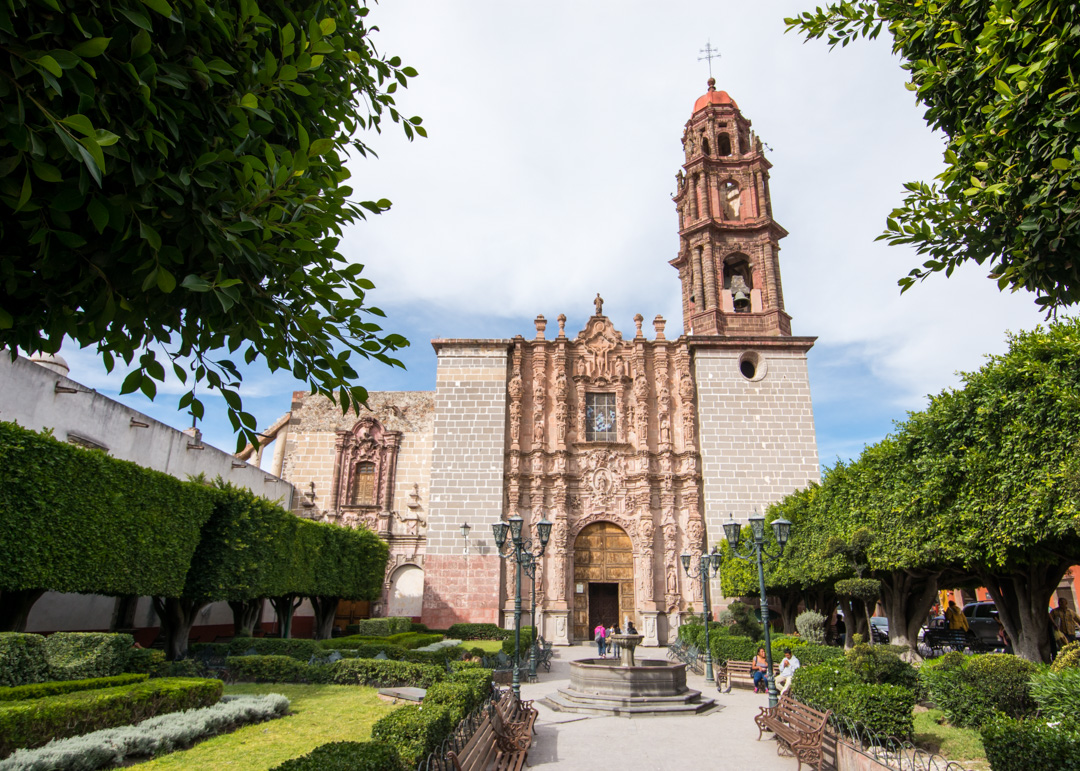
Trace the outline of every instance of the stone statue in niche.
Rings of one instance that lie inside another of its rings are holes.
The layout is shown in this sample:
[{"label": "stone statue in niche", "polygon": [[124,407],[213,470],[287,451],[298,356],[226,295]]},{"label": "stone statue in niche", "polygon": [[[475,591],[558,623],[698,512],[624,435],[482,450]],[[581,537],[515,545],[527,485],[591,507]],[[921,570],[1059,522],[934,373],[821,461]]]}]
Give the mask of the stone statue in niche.
[{"label": "stone statue in niche", "polygon": [[511,379],[508,386],[508,393],[512,399],[517,400],[521,398],[523,394],[523,386],[521,378],[519,374],[515,373]]},{"label": "stone statue in niche", "polygon": [[544,434],[544,417],[541,411],[534,414],[533,435],[533,443],[539,446],[543,445],[545,439]]},{"label": "stone statue in niche", "polygon": [[510,403],[511,437],[513,443],[519,442],[520,436],[521,408],[520,402],[515,401]]},{"label": "stone statue in niche", "polygon": [[557,404],[556,412],[557,422],[557,441],[561,442],[565,442],[566,436],[566,428],[568,407],[563,401]]},{"label": "stone statue in niche", "polygon": [[660,413],[659,418],[660,440],[661,444],[670,444],[671,440],[670,431],[670,427],[667,413]]},{"label": "stone statue in niche", "polygon": [[694,385],[691,376],[687,373],[683,373],[680,379],[679,390],[680,397],[685,405],[689,405],[692,401],[694,396]]},{"label": "stone statue in niche", "polygon": [[555,385],[555,393],[558,400],[562,401],[566,400],[569,391],[568,386],[568,382],[564,372],[560,371],[558,374]]},{"label": "stone statue in niche", "polygon": [[697,552],[703,550],[703,542],[704,532],[703,525],[699,517],[694,516],[689,518],[687,525],[687,538],[689,549],[693,552]]}]

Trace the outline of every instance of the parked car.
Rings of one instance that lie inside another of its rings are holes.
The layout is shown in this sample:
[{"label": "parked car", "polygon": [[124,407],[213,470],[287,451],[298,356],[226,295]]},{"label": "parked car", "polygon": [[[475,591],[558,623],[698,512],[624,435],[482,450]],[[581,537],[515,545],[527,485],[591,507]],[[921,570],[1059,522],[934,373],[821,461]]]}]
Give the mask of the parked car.
[{"label": "parked car", "polygon": [[997,634],[998,630],[997,613],[994,603],[989,601],[967,603],[964,607],[963,612],[967,619],[970,629],[978,638],[980,642],[989,645],[996,645],[998,641]]}]

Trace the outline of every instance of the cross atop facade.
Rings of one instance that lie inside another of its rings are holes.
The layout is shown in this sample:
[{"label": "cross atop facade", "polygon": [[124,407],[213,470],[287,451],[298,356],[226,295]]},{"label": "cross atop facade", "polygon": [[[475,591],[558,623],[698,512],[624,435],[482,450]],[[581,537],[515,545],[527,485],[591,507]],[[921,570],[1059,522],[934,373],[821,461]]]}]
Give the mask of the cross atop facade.
[{"label": "cross atop facade", "polygon": [[708,41],[705,48],[701,49],[700,52],[705,55],[699,56],[698,61],[706,60],[708,63],[710,79],[713,75],[711,66],[711,62],[714,58],[718,60],[721,56],[718,49],[713,48],[711,45],[711,41]]}]

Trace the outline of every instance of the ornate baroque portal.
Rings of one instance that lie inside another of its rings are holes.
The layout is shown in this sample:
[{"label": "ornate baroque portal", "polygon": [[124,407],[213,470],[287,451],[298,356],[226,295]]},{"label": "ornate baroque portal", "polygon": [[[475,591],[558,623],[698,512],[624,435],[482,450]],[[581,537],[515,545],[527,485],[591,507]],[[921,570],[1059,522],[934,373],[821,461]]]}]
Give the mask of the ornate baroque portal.
[{"label": "ornate baroque portal", "polygon": [[[505,467],[506,513],[523,515],[530,528],[546,513],[554,523],[552,541],[537,576],[537,607],[554,620],[554,642],[581,640],[590,588],[578,593],[578,574],[595,555],[588,549],[577,549],[579,535],[592,523],[609,523],[624,533],[628,546],[625,578],[619,578],[619,622],[628,615],[651,642],[658,639],[658,623],[675,618],[694,597],[676,568],[681,550],[700,555],[703,544],[700,461],[696,446],[695,395],[687,343],[664,339],[664,320],[658,316],[653,324],[657,340],[647,340],[641,330],[643,317],[635,316],[636,334],[626,341],[602,313],[602,299],[596,298],[597,312],[574,340],[565,336],[565,316],[559,316],[559,333],[553,341],[545,339],[546,320],[538,316],[535,340],[514,340],[508,389],[508,448]],[[504,601],[508,602],[514,579],[507,565]],[[587,577],[584,582],[612,583]],[[582,543],[590,543],[590,529]]]}]

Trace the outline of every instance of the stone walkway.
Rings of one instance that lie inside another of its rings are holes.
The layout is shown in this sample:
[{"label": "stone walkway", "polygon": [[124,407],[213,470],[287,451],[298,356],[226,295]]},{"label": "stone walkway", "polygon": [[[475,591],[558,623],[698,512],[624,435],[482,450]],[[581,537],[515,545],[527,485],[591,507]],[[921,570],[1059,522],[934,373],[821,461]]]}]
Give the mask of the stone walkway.
[{"label": "stone walkway", "polygon": [[[767,696],[736,688],[729,694],[718,693],[714,685],[710,689],[703,677],[688,672],[688,686],[715,700],[718,706],[708,713],[697,716],[641,718],[600,717],[552,711],[538,702],[542,697],[569,684],[569,661],[596,656],[595,645],[556,647],[550,673],[539,671],[539,682],[522,684],[522,699],[533,699],[539,712],[535,740],[528,757],[529,768],[548,767],[566,771],[594,771],[599,768],[631,768],[637,771],[684,771],[697,768],[764,771],[794,771],[798,766],[794,758],[777,756],[775,739],[767,738],[757,741],[758,732],[753,720],[759,707],[767,704]],[[638,648],[637,658],[666,658],[666,648]]]}]

